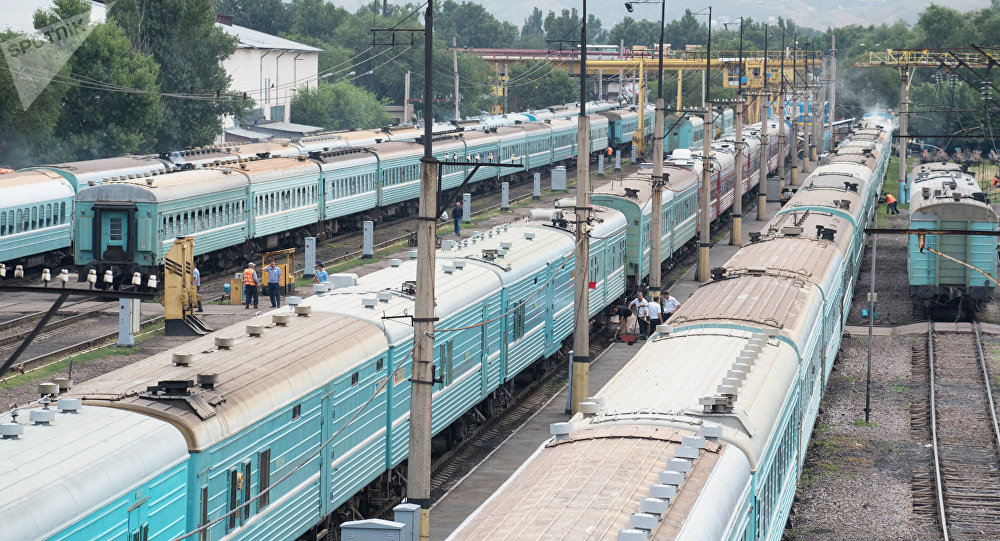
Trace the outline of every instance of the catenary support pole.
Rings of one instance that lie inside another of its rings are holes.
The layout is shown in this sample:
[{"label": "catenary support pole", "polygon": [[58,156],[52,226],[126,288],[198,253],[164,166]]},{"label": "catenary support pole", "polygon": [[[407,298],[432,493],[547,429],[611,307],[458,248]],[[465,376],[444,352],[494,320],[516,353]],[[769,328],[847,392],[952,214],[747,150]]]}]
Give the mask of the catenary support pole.
[{"label": "catenary support pole", "polygon": [[461,120],[460,106],[459,81],[459,76],[457,56],[457,41],[456,37],[453,37],[453,60],[454,82],[454,118],[457,120]]},{"label": "catenary support pole", "polygon": [[650,234],[649,292],[651,300],[659,300],[660,296],[662,273],[661,269],[662,253],[662,204],[664,184],[663,143],[664,117],[663,80],[663,57],[664,43],[665,9],[666,0],[662,0],[661,5],[661,15],[658,66],[658,88],[655,115],[653,141],[652,210]]},{"label": "catenary support pole", "polygon": [[904,197],[906,187],[907,159],[908,109],[909,71],[905,66],[900,68],[901,84],[900,91],[901,95],[900,102],[900,135],[898,143],[899,162],[898,173],[898,194],[900,198]]},{"label": "catenary support pole", "polygon": [[761,134],[760,159],[757,217],[758,221],[766,221],[767,185],[767,178],[769,170],[769,143],[768,126],[770,110],[768,87],[768,71],[767,62],[769,31],[768,25],[765,23],[764,32],[765,37],[763,71],[764,76],[759,98]]},{"label": "catenary support pole", "polygon": [[742,237],[742,201],[744,192],[745,162],[743,143],[743,122],[745,103],[740,96],[736,101],[735,114],[735,124],[734,128],[735,136],[735,180],[730,245],[740,246]]},{"label": "catenary support pole", "polygon": [[[709,280],[710,235],[711,165],[712,117],[710,87],[705,86],[704,133],[702,169],[702,181],[700,199],[701,210],[699,220],[700,241],[699,245],[697,271],[697,279],[703,283]],[[709,6],[708,25],[708,36],[706,60],[706,80],[711,67],[711,30],[712,10]]]},{"label": "catenary support pole", "polygon": [[434,373],[433,369],[435,305],[435,262],[437,210],[437,161],[432,155],[433,93],[433,0],[428,0],[425,14],[424,89],[424,155],[421,162],[418,233],[418,260],[413,324],[414,330],[410,398],[409,452],[407,474],[407,500],[421,506],[420,541],[429,541],[430,524],[431,434],[431,409]]},{"label": "catenary support pole", "polygon": [[583,1],[580,59],[580,114],[578,118],[577,146],[578,150],[577,162],[576,231],[576,239],[574,299],[574,333],[573,348],[575,352],[571,385],[572,399],[572,414],[576,413],[581,400],[589,395],[589,283],[589,193],[590,189],[589,166],[589,119],[586,114],[586,67],[587,19],[586,0]]}]

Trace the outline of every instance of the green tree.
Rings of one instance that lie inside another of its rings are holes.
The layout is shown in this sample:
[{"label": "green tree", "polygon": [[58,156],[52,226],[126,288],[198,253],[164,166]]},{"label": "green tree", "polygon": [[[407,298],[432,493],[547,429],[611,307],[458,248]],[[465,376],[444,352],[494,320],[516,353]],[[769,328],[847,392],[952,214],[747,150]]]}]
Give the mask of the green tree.
[{"label": "green tree", "polygon": [[706,45],[708,34],[704,16],[695,16],[691,9],[686,9],[682,17],[679,19],[668,22],[665,27],[665,40],[670,43],[674,49],[684,50],[686,45]]},{"label": "green tree", "polygon": [[323,0],[293,0],[287,7],[287,15],[290,22],[288,33],[299,36],[306,36],[324,41],[332,44],[337,42],[336,31],[339,25],[350,17],[350,13],[343,9]]},{"label": "green tree", "polygon": [[286,6],[281,0],[215,0],[216,11],[221,14],[232,15],[234,24],[256,30],[273,35],[289,31],[289,19]]},{"label": "green tree", "polygon": [[209,0],[119,0],[110,8],[109,16],[123,28],[136,52],[153,55],[161,67],[158,81],[162,92],[184,94],[188,97],[164,96],[161,101],[163,121],[157,135],[157,149],[164,150],[210,144],[222,131],[221,118],[227,115],[243,118],[252,107],[254,102],[229,95],[231,82],[220,62],[235,51],[236,39],[215,26],[215,9]]},{"label": "green tree", "polygon": [[376,128],[388,124],[389,118],[383,108],[383,103],[373,94],[346,81],[341,81],[334,84],[322,84],[316,89],[305,89],[292,100],[290,114],[292,122],[320,126],[329,130],[362,129]]},{"label": "green tree", "polygon": [[502,48],[514,46],[519,34],[517,27],[511,23],[499,21],[480,4],[468,1],[458,3],[453,0],[447,0],[435,4],[435,35],[443,40],[447,45],[451,45],[454,36],[459,47],[484,48]]},{"label": "green tree", "polygon": [[573,102],[577,99],[578,83],[570,79],[568,71],[554,66],[548,62],[540,62],[530,61],[523,65],[515,65],[510,70],[510,81],[508,87],[509,109],[513,111],[520,111],[545,107],[557,104]]},{"label": "green tree", "polygon": [[[96,26],[90,35],[74,53],[67,65],[75,80],[98,81],[100,86],[110,85],[142,91],[149,93],[132,91],[120,92],[95,88],[91,85],[74,85],[67,88],[63,100],[62,113],[57,124],[57,136],[48,155],[48,160],[55,161],[91,159],[123,154],[149,152],[154,148],[156,133],[162,121],[157,81],[159,66],[152,56],[134,52],[123,30],[112,21]],[[82,0],[55,0],[53,10],[47,12],[39,11],[35,13],[34,26],[39,29],[90,11],[90,3]]]},{"label": "green tree", "polygon": [[[636,45],[652,47],[659,41],[660,29],[659,23],[644,19],[638,21],[630,17],[626,16],[623,20],[612,27],[608,34],[608,39],[609,43],[616,44],[623,42],[626,48],[630,49]],[[666,35],[664,39],[669,39]]]},{"label": "green tree", "polygon": [[[23,74],[12,72],[4,55],[0,55],[0,104],[0,131],[3,135],[0,139],[0,165],[15,168],[24,167],[38,163],[39,157],[50,144],[57,123],[62,113],[62,99],[67,87],[59,84],[48,84],[26,111],[21,109],[18,92],[13,78],[23,76]],[[27,36],[4,30],[0,35],[0,42],[7,43]],[[57,76],[65,76],[68,72],[68,68],[64,68]]]},{"label": "green tree", "polygon": [[539,8],[534,7],[531,15],[525,19],[524,25],[522,26],[519,45],[523,48],[545,48],[545,32],[543,24],[544,22],[544,13]]}]

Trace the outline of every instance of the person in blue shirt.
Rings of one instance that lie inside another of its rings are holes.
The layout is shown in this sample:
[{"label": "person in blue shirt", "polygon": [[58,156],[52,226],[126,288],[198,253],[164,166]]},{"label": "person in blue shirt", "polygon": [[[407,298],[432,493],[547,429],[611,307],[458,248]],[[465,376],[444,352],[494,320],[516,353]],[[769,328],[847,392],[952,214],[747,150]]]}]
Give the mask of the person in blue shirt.
[{"label": "person in blue shirt", "polygon": [[197,305],[196,312],[203,312],[202,303],[200,293],[200,289],[201,281],[200,272],[196,265],[195,265],[193,269],[193,277],[192,284],[196,287]]},{"label": "person in blue shirt", "polygon": [[324,268],[322,261],[318,260],[315,263],[315,269],[316,269],[314,281],[317,283],[325,283],[328,278],[328,272]]},{"label": "person in blue shirt", "polygon": [[280,307],[280,296],[281,292],[280,287],[280,282],[282,271],[272,260],[266,269],[268,276],[268,290],[271,306],[275,308]]}]

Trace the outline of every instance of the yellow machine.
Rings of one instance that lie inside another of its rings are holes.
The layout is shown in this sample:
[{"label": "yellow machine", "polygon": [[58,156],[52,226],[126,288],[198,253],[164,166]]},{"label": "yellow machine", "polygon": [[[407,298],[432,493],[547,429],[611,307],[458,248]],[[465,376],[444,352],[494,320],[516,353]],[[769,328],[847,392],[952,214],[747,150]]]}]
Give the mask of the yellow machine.
[{"label": "yellow machine", "polygon": [[[282,272],[279,283],[282,289],[282,295],[287,295],[291,293],[294,288],[294,260],[295,248],[291,248],[264,253],[262,259],[260,271],[260,280],[262,284],[268,284],[267,270],[271,261],[274,261],[276,265]],[[306,262],[307,269],[310,262]]]},{"label": "yellow machine", "polygon": [[201,320],[194,315],[194,309],[198,306],[199,296],[196,288],[193,283],[193,247],[194,241],[193,237],[179,237],[166,255],[164,261],[164,290],[163,303],[165,310],[165,334],[173,336],[206,334],[211,331]]}]

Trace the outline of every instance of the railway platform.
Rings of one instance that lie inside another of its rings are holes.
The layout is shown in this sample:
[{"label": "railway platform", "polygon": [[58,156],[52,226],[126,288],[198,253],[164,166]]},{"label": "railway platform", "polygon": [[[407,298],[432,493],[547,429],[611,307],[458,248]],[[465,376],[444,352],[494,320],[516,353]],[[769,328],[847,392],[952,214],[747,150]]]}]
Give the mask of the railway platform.
[{"label": "railway platform", "polygon": [[[533,416],[431,507],[431,539],[443,540],[454,530],[500,486],[550,435],[549,428],[551,423],[562,422],[568,418],[565,412],[568,391],[565,387],[551,399]],[[590,388],[593,393],[606,384],[638,351],[642,343],[632,344],[614,343],[594,359],[590,368]]]}]

